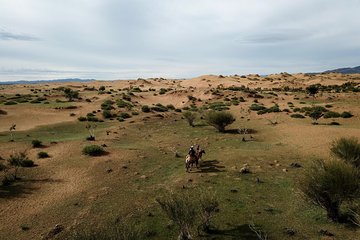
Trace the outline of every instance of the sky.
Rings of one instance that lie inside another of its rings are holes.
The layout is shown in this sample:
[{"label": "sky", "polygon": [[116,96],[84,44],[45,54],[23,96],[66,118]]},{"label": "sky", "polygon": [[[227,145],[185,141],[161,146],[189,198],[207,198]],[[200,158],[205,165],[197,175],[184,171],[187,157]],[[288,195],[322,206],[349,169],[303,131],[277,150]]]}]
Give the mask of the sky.
[{"label": "sky", "polygon": [[206,74],[248,74],[252,73],[265,74],[281,72],[295,73],[302,72],[314,72],[343,67],[360,66],[360,0],[199,0],[63,0],[59,1],[45,0],[0,0],[0,81],[56,79],[65,78],[87,78],[104,80],[146,78],[151,77],[188,78]]}]

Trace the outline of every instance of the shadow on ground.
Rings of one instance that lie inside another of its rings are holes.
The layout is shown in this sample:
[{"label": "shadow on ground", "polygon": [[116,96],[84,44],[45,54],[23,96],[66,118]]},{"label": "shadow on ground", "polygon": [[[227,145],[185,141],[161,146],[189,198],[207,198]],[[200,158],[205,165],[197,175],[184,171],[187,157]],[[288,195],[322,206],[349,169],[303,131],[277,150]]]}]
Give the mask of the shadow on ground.
[{"label": "shadow on ground", "polygon": [[239,240],[243,239],[250,240],[257,240],[259,239],[257,235],[251,230],[247,224],[242,224],[244,225],[240,225],[227,229],[210,229],[208,233],[208,235],[202,236],[206,239],[224,239]]},{"label": "shadow on ground", "polygon": [[55,180],[50,178],[46,178],[44,179],[19,179],[7,186],[0,186],[0,199],[4,198],[5,199],[21,198],[25,198],[26,196],[31,194],[41,188],[38,186],[34,186],[34,184],[43,183],[54,183],[61,182],[61,180]]},{"label": "shadow on ground", "polygon": [[192,171],[190,172],[197,173],[203,173],[220,172],[224,172],[225,166],[219,165],[219,161],[217,160],[208,160],[206,161],[202,161],[199,168],[192,168],[192,170],[196,170],[197,171]]}]

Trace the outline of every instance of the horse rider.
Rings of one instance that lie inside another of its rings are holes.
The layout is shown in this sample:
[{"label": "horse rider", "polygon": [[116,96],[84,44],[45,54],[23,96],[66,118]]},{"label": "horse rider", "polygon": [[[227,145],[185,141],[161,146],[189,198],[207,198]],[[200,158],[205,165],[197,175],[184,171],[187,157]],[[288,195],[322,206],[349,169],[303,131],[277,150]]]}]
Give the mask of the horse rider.
[{"label": "horse rider", "polygon": [[196,156],[196,152],[194,148],[194,146],[191,146],[188,153],[190,157],[190,158],[194,159]]}]

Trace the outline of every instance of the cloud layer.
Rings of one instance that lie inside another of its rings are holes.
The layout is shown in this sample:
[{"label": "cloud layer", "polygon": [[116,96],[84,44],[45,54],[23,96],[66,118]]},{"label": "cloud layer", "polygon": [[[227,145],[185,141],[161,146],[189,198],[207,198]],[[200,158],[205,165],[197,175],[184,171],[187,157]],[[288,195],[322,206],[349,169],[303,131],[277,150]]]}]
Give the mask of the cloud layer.
[{"label": "cloud layer", "polygon": [[262,74],[285,71],[292,72],[310,72],[345,66],[359,65],[360,41],[360,29],[358,28],[360,4],[359,0],[349,0],[345,3],[336,0],[299,1],[277,0],[226,0],[222,1],[214,0],[95,0],[91,1],[79,0],[48,1],[44,0],[0,0],[0,81],[23,79],[27,80],[72,77],[106,79],[119,79],[160,76],[181,78],[207,74],[235,74],[258,73]]}]

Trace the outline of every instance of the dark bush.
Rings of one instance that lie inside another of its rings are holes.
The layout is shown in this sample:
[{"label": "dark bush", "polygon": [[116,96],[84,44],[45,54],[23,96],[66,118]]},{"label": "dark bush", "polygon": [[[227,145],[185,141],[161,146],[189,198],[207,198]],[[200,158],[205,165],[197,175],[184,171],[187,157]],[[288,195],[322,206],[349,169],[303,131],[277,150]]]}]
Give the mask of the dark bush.
[{"label": "dark bush", "polygon": [[255,111],[265,110],[267,108],[264,106],[256,104],[252,104],[249,108],[250,110]]},{"label": "dark bush", "polygon": [[331,111],[329,111],[325,113],[323,117],[326,119],[329,118],[339,118],[341,116],[340,113],[335,112]]},{"label": "dark bush", "polygon": [[43,146],[41,141],[39,140],[32,140],[32,147],[35,148],[39,148]]},{"label": "dark bush", "polygon": [[342,115],[339,115],[343,118],[350,118],[354,115],[349,112],[346,112],[346,111],[340,114]]},{"label": "dark bush", "polygon": [[0,108],[0,115],[7,115],[7,112],[5,110],[1,110]]},{"label": "dark bush", "polygon": [[304,118],[306,117],[301,114],[291,114],[290,117],[295,118]]},{"label": "dark bush", "polygon": [[87,118],[82,116],[77,119],[81,122],[88,120],[87,119]]},{"label": "dark bush", "polygon": [[46,158],[50,157],[48,153],[46,152],[38,152],[37,156],[38,154],[38,158]]},{"label": "dark bush", "polygon": [[103,110],[103,113],[102,114],[104,118],[109,118],[113,117],[113,115],[110,110]]},{"label": "dark bush", "polygon": [[155,105],[156,106],[151,107],[151,110],[158,112],[166,112],[168,111],[167,107],[162,105],[162,104],[159,103]]},{"label": "dark bush", "polygon": [[105,150],[100,146],[96,145],[88,145],[83,148],[82,152],[84,155],[95,156],[100,156],[104,154],[105,154]]},{"label": "dark bush", "polygon": [[147,113],[151,111],[149,107],[150,106],[144,105],[142,107],[142,112],[143,112]]},{"label": "dark bush", "polygon": [[123,112],[119,114],[119,118],[128,119],[126,118],[131,118],[131,115],[129,113]]},{"label": "dark bush", "polygon": [[13,101],[12,101],[8,101],[3,104],[5,105],[15,105],[18,103]]}]

